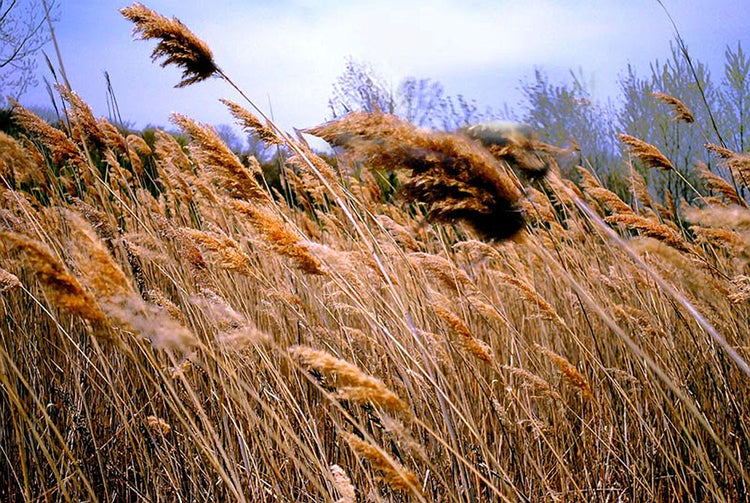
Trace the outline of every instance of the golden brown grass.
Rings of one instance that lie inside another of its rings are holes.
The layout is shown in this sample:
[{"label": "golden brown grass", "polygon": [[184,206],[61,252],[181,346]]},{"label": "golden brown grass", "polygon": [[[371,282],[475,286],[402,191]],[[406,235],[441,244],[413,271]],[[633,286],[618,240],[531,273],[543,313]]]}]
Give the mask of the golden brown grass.
[{"label": "golden brown grass", "polygon": [[[422,131],[392,117],[356,115],[315,130],[344,149],[336,167],[282,134],[259,113],[249,127],[258,135],[274,135],[293,160],[283,167],[302,181],[281,186],[288,199],[268,190],[254,162],[238,159],[208,127],[181,116],[175,119],[192,140],[185,149],[168,133],[157,132],[154,145],[97,120],[105,141],[92,141],[90,112],[78,103],[66,131],[52,127],[20,106],[15,109],[24,132],[14,139],[2,136],[0,202],[0,433],[0,501],[24,501],[743,501],[749,492],[750,406],[743,363],[750,357],[750,215],[740,192],[701,171],[709,191],[693,202],[658,200],[634,173],[631,178],[632,206],[583,169],[576,184],[553,170],[528,193],[501,163],[468,139]],[[474,217],[505,219],[497,207],[529,211],[523,240],[489,241]],[[408,204],[396,205],[372,186],[372,173],[402,167]],[[359,177],[348,161],[352,159],[369,171]],[[608,216],[610,227],[579,198]],[[166,43],[165,52],[184,50]]]},{"label": "golden brown grass", "polygon": [[394,116],[378,114],[352,113],[339,120],[306,130],[309,133],[320,137],[332,145],[346,149],[350,156],[365,160],[377,169],[394,170],[402,169],[410,171],[410,177],[401,186],[402,195],[409,200],[422,202],[428,205],[428,217],[437,221],[449,222],[460,220],[467,222],[488,239],[501,239],[513,236],[523,227],[524,221],[520,208],[521,193],[510,172],[496,161],[488,151],[463,136],[421,130]]},{"label": "golden brown grass", "polygon": [[134,35],[138,35],[143,39],[158,39],[159,41],[151,56],[154,61],[163,57],[162,67],[173,64],[182,68],[183,72],[183,79],[176,87],[184,87],[206,79],[212,76],[218,69],[213,59],[213,55],[209,47],[176,18],[170,19],[159,14],[140,3],[135,3],[131,6],[120,10],[121,14],[134,23]]},{"label": "golden brown grass", "polygon": [[617,136],[622,142],[628,146],[633,155],[644,162],[647,166],[664,170],[674,170],[672,163],[654,146],[642,140],[626,134],[618,134]]},{"label": "golden brown grass", "polygon": [[652,95],[659,100],[669,105],[672,109],[673,115],[673,119],[689,123],[693,123],[695,120],[694,116],[687,106],[677,98],[671,95],[661,92],[653,92]]}]

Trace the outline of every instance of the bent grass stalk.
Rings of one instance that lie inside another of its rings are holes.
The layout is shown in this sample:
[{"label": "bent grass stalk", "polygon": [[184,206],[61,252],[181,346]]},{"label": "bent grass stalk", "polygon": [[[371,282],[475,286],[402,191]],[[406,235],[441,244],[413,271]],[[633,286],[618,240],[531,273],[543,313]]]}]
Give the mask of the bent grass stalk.
[{"label": "bent grass stalk", "polygon": [[[405,486],[413,499],[563,500],[688,498],[697,494],[720,500],[741,499],[749,482],[741,456],[748,444],[747,405],[740,395],[748,376],[682,303],[651,276],[657,275],[722,331],[728,344],[741,346],[747,322],[747,209],[722,208],[730,192],[705,209],[662,207],[631,179],[643,207],[630,207],[594,179],[583,178],[587,198],[604,214],[629,216],[618,225],[622,234],[648,233],[646,221],[663,223],[662,236],[685,240],[688,255],[648,237],[634,238],[631,251],[580,205],[582,194],[552,173],[540,191],[528,190],[524,211],[538,211],[521,242],[479,243],[468,226],[419,226],[418,215],[362,191],[373,178],[346,177],[291,137],[281,146],[320,197],[300,206],[255,191],[237,190],[220,177],[206,185],[209,163],[239,167],[219,146],[195,140],[186,154],[165,135],[150,154],[136,135],[120,139],[104,126],[106,146],[85,137],[91,116],[80,103],[70,117],[73,146],[82,150],[85,170],[115,173],[89,186],[72,184],[74,174],[55,175],[62,189],[40,186],[43,200],[15,183],[5,169],[0,194],[0,232],[11,231],[50,249],[64,271],[101,305],[108,320],[96,323],[55,308],[54,296],[29,300],[46,286],[25,262],[23,250],[1,255],[0,296],[2,404],[12,413],[0,436],[21,439],[6,452],[19,454],[23,467],[0,475],[22,499],[110,499],[113,494],[169,500],[188,497],[220,500],[405,498],[394,491]],[[159,348],[138,337],[157,314],[192,331],[201,343],[182,352]],[[477,359],[447,354],[451,342],[485,341],[494,350]],[[138,323],[119,323],[111,298],[125,296],[142,313]],[[144,190],[140,168],[126,159],[137,153],[145,174],[156,160],[155,191]],[[307,251],[324,274],[309,274],[298,268],[294,257]],[[249,122],[256,135],[279,136],[259,113]],[[254,223],[234,206],[247,204],[271,220]],[[196,43],[185,35],[164,37],[165,45]],[[110,332],[122,340],[120,348],[96,342]],[[289,347],[307,348],[307,359],[290,354]],[[680,230],[683,215],[695,225],[693,231]],[[690,274],[695,259],[710,265]],[[589,390],[596,400],[570,399]],[[194,50],[180,47],[181,63]]]}]

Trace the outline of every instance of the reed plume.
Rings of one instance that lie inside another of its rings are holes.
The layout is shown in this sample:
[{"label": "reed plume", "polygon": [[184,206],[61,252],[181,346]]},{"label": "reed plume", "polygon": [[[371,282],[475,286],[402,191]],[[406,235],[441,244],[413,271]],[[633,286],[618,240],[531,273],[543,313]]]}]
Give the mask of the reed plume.
[{"label": "reed plume", "polygon": [[103,322],[105,318],[104,314],[92,295],[82,287],[78,280],[67,272],[66,268],[53,254],[45,244],[20,234],[7,232],[0,234],[10,251],[18,251],[22,257],[23,264],[27,266],[38,280],[54,305],[73,314],[95,322]]},{"label": "reed plume", "polygon": [[290,229],[281,218],[267,208],[232,199],[228,205],[239,213],[247,217],[255,229],[276,252],[293,260],[299,269],[308,274],[319,275],[325,275],[326,273],[320,261],[310,250],[301,237]]},{"label": "reed plume", "polygon": [[400,225],[391,218],[386,215],[378,215],[376,218],[379,225],[381,225],[395,241],[399,245],[406,250],[411,252],[415,252],[419,251],[420,247],[412,232],[404,226]]},{"label": "reed plume", "polygon": [[695,242],[701,244],[710,244],[718,248],[726,248],[736,253],[740,253],[746,248],[750,249],[750,241],[746,241],[736,232],[724,229],[720,229],[708,228],[694,225],[690,227],[691,232],[695,235]]},{"label": "reed plume", "polygon": [[556,353],[550,349],[535,343],[535,348],[552,361],[557,367],[559,371],[570,384],[579,390],[584,398],[589,399],[593,399],[593,395],[591,387],[585,377],[565,358]]},{"label": "reed plume", "polygon": [[566,326],[565,321],[561,318],[552,305],[548,302],[538,293],[534,287],[516,276],[499,271],[494,271],[492,275],[502,283],[511,285],[517,289],[525,301],[535,306],[539,311],[543,319],[555,322],[562,327]]},{"label": "reed plume", "polygon": [[68,102],[71,106],[69,113],[71,126],[77,138],[82,142],[87,138],[95,148],[100,148],[107,144],[107,137],[100,127],[99,123],[94,117],[91,108],[80,97],[77,93],[60,84],[56,84],[55,88],[64,100]]},{"label": "reed plume", "polygon": [[183,173],[191,173],[191,161],[185,153],[180,145],[173,136],[161,130],[156,130],[155,135],[154,152],[159,162],[169,166]]},{"label": "reed plume", "polygon": [[691,247],[679,233],[666,225],[652,219],[631,213],[617,213],[606,218],[606,222],[612,224],[622,224],[628,229],[635,230],[644,235],[659,240],[672,247],[683,252],[691,252]]},{"label": "reed plume", "polygon": [[231,238],[227,236],[200,230],[188,228],[185,228],[180,231],[202,247],[210,251],[216,257],[215,262],[220,268],[249,276],[255,276],[254,268],[249,258],[241,249],[239,244]]},{"label": "reed plume", "polygon": [[171,117],[172,121],[195,141],[191,150],[199,162],[204,165],[212,175],[216,183],[234,197],[252,200],[266,201],[270,199],[267,191],[262,188],[256,179],[256,175],[260,170],[252,171],[243,165],[237,157],[224,143],[213,128],[207,125],[200,124],[180,114],[174,113]]},{"label": "reed plume", "polygon": [[149,415],[146,419],[146,423],[151,432],[157,435],[166,436],[171,432],[172,428],[170,424],[165,420],[153,415]]},{"label": "reed plume", "polygon": [[326,374],[330,380],[331,385],[339,389],[338,398],[363,403],[372,403],[391,410],[406,410],[408,405],[386,386],[381,380],[366,374],[355,365],[333,356],[326,352],[303,346],[295,346],[288,348],[289,354],[305,366]]},{"label": "reed plume", "polygon": [[508,172],[483,148],[465,137],[446,133],[434,133],[422,130],[392,115],[360,113],[351,113],[341,119],[305,131],[326,140],[332,146],[344,148],[351,157],[365,161],[374,169],[396,170],[403,169],[410,171],[410,176],[400,188],[401,194],[409,201],[426,203],[429,219],[441,222],[465,221],[486,239],[503,239],[515,236],[523,227],[525,222],[520,206],[521,193]]},{"label": "reed plume", "polygon": [[439,305],[433,305],[434,311],[450,328],[453,333],[459,336],[459,345],[468,353],[487,364],[491,364],[493,360],[492,350],[485,342],[478,339],[473,335],[471,331],[462,320],[448,309]]},{"label": "reed plume", "polygon": [[685,206],[683,212],[687,220],[693,222],[709,227],[714,227],[731,229],[745,231],[750,231],[750,209],[739,206],[724,207],[710,206],[701,209],[691,206]]},{"label": "reed plume", "polygon": [[11,189],[15,188],[17,184],[30,184],[45,185],[44,167],[42,163],[38,162],[29,150],[22,145],[19,141],[0,131],[0,186],[4,186]]},{"label": "reed plume", "polygon": [[13,274],[4,269],[0,268],[0,293],[10,290],[14,288],[21,288],[22,284],[16,275]]},{"label": "reed plume", "polygon": [[207,79],[219,71],[209,47],[176,18],[169,19],[148,8],[139,2],[120,10],[122,15],[135,24],[133,31],[133,37],[138,36],[141,40],[154,39],[160,40],[152,53],[152,60],[155,61],[160,58],[165,58],[161,65],[163,67],[173,64],[182,69],[182,80],[174,87],[184,87]]},{"label": "reed plume", "polygon": [[64,132],[51,126],[45,121],[22,106],[14,100],[10,100],[13,107],[14,117],[23,128],[30,133],[48,149],[52,155],[52,160],[56,166],[61,166],[65,161],[77,167],[85,167],[87,163],[78,147],[66,136]]},{"label": "reed plume", "polygon": [[554,390],[548,382],[542,378],[526,370],[521,368],[504,365],[502,368],[508,371],[510,375],[519,379],[522,381],[521,387],[530,388],[544,397],[547,397],[560,402],[562,399],[558,392]]},{"label": "reed plume", "polygon": [[719,193],[728,203],[746,206],[748,205],[739,195],[733,186],[723,178],[711,172],[703,162],[698,162],[695,169],[698,173],[699,176],[709,190]]},{"label": "reed plume", "polygon": [[230,112],[236,120],[247,132],[252,134],[268,145],[283,145],[284,141],[272,128],[264,124],[253,114],[238,104],[226,99],[220,99],[221,102],[229,108]]},{"label": "reed plume", "polygon": [[728,297],[729,300],[734,304],[741,304],[750,300],[750,276],[744,275],[740,275],[732,279],[732,290]]},{"label": "reed plume", "polygon": [[372,467],[382,473],[382,480],[396,490],[404,492],[410,492],[414,491],[420,494],[420,488],[418,479],[415,474],[408,470],[402,465],[385,454],[382,450],[350,433],[342,432],[342,436],[352,448],[356,454],[369,461]]},{"label": "reed plume", "polygon": [[626,134],[617,134],[618,139],[628,146],[631,153],[636,157],[643,161],[647,166],[664,170],[674,170],[674,166],[656,147],[642,140]]},{"label": "reed plume", "polygon": [[[61,213],[64,219],[64,225],[68,228],[69,238],[67,250],[78,272],[78,276],[88,289],[96,295],[97,299],[104,303],[131,295],[133,291],[128,279],[120,267],[115,261],[92,227],[79,215],[71,210],[63,209]],[[106,306],[102,308],[106,311]]]},{"label": "reed plume", "polygon": [[181,324],[185,324],[186,320],[185,316],[181,309],[173,302],[161,291],[157,289],[152,289],[145,292],[145,297],[149,302],[158,307],[163,309],[170,317]]},{"label": "reed plume", "polygon": [[715,144],[709,143],[705,145],[706,149],[718,155],[722,160],[721,162],[740,183],[746,187],[750,188],[750,153],[742,153],[736,152]]},{"label": "reed plume", "polygon": [[437,255],[418,252],[412,253],[408,256],[410,262],[417,268],[425,272],[428,277],[438,280],[445,287],[455,294],[460,295],[476,291],[476,289],[472,281],[464,271],[456,267],[448,260]]},{"label": "reed plume", "polygon": [[695,119],[692,113],[684,103],[675,97],[662,92],[653,92],[652,95],[659,100],[667,104],[672,108],[673,116],[673,120],[686,122],[687,123],[693,123]]},{"label": "reed plume", "polygon": [[127,144],[126,146],[125,138],[118,128],[105,118],[102,117],[98,119],[98,126],[104,136],[106,145],[108,147],[118,154],[123,155],[127,154]]},{"label": "reed plume", "polygon": [[483,145],[496,159],[507,163],[516,168],[523,174],[532,179],[542,177],[547,173],[549,166],[543,150],[550,150],[551,146],[543,145],[539,142],[538,135],[529,127],[524,125],[500,121],[494,121],[464,128],[459,131]]},{"label": "reed plume", "polygon": [[356,491],[344,469],[335,464],[329,467],[336,489],[341,497],[335,503],[356,503]]}]

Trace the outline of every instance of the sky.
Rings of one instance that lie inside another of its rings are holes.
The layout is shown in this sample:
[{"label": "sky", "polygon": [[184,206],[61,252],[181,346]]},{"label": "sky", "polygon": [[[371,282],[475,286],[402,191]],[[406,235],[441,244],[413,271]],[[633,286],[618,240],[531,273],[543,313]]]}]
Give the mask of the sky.
[{"label": "sky", "polygon": [[[656,0],[366,0],[213,0],[142,0],[147,6],[167,16],[176,16],[211,47],[217,64],[265,111],[286,130],[313,126],[329,118],[327,105],[333,86],[349,58],[365,62],[394,87],[407,76],[440,80],[449,95],[461,94],[483,106],[517,108],[521,99],[520,82],[532,78],[535,67],[545,70],[553,82],[565,82],[569,69],[581,70],[597,98],[617,98],[617,79],[631,63],[640,75],[648,74],[650,61],[668,58],[675,31]],[[100,117],[108,115],[104,71],[109,73],[123,119],[140,128],[148,124],[167,126],[170,112],[179,112],[203,123],[227,124],[233,121],[219,99],[242,100],[225,82],[215,79],[176,90],[181,74],[177,68],[162,69],[149,58],[156,42],[132,40],[132,25],[117,12],[132,2],[105,0],[59,0],[59,22],[54,26],[69,82]],[[725,47],[740,42],[750,51],[750,0],[662,0],[675,21],[693,57],[708,64],[716,81],[721,76]],[[20,99],[24,105],[49,106],[49,96],[42,85]],[[43,62],[38,71],[49,74]]]}]

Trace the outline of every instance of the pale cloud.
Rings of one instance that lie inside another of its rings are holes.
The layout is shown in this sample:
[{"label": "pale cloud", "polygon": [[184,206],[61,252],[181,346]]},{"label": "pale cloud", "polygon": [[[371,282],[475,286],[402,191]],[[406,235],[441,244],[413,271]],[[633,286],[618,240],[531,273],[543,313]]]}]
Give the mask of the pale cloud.
[{"label": "pale cloud", "polygon": [[275,10],[262,6],[229,13],[219,22],[220,13],[214,13],[202,28],[201,35],[209,40],[223,66],[234,75],[259,99],[269,96],[282,123],[295,126],[306,125],[324,118],[332,84],[341,72],[347,57],[369,62],[394,85],[407,76],[432,76],[467,73],[476,75],[481,69],[493,68],[500,74],[523,65],[559,66],[572,67],[585,65],[587,53],[590,59],[603,59],[607,55],[596,50],[605,50],[611,39],[619,35],[633,36],[624,29],[617,30],[612,24],[623,17],[613,12],[608,20],[581,14],[588,2],[560,2],[540,0],[525,2],[387,1],[378,2],[321,2],[297,1]]},{"label": "pale cloud", "polygon": [[[611,91],[618,72],[632,61],[645,72],[649,61],[667,56],[672,29],[658,5],[652,0],[524,0],[431,0],[336,1],[332,0],[216,0],[210,3],[187,0],[145,0],[149,6],[166,15],[176,15],[211,46],[220,65],[265,111],[272,107],[274,116],[284,128],[309,126],[325,119],[330,92],[348,57],[368,62],[394,85],[407,76],[436,78],[447,83],[449,92],[474,96],[496,107],[510,96],[508,88],[540,66],[560,74],[569,68],[581,68]],[[116,13],[125,2],[78,0],[63,4],[63,14],[58,33],[72,83],[98,114],[106,114],[103,69],[110,71],[125,118],[144,123],[166,124],[169,111],[180,111],[208,123],[227,123],[232,119],[217,101],[218,97],[240,98],[220,81],[205,82],[187,89],[173,90],[179,71],[159,68],[148,60],[154,42],[135,42],[130,39],[130,25]],[[708,13],[700,0],[681,0],[669,5],[699,57],[720,60],[724,43],[735,43],[741,16],[732,0],[719,1]],[[36,99],[44,104],[47,99],[43,90],[36,91]],[[717,44],[723,33],[733,33],[732,38]],[[713,52],[699,53],[709,45]]]}]

